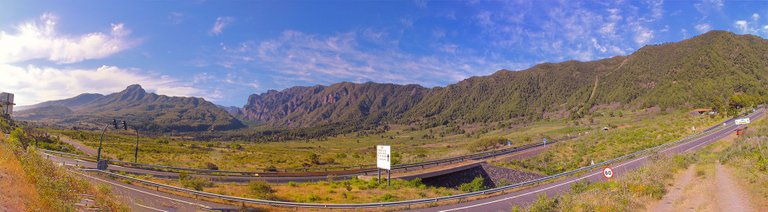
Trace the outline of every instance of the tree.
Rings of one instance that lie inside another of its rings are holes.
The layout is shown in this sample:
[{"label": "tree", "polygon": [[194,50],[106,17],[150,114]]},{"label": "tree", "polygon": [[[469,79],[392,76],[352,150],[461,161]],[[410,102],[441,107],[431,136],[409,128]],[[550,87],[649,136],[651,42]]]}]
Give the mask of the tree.
[{"label": "tree", "polygon": [[316,165],[320,164],[320,156],[313,152],[314,153],[309,154],[308,158],[311,163],[311,164],[315,164]]}]

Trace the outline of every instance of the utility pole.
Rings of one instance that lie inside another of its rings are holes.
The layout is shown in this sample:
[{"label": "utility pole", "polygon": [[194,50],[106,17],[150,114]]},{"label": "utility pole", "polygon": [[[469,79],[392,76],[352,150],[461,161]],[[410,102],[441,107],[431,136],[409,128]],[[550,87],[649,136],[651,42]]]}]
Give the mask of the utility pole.
[{"label": "utility pole", "polygon": [[138,156],[138,152],[139,148],[138,150],[139,138],[139,133],[137,128],[135,126],[134,129],[136,133],[136,137],[135,154],[135,158],[134,163],[138,163],[137,160]]}]

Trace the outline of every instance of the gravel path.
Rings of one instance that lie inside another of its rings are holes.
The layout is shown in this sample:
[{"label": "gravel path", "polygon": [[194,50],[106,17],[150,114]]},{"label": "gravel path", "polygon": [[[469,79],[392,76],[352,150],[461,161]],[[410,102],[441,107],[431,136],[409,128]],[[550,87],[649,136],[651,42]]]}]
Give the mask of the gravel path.
[{"label": "gravel path", "polygon": [[717,201],[720,211],[756,211],[750,206],[748,193],[734,181],[729,169],[725,167],[718,162],[715,166],[715,176],[717,187]]},{"label": "gravel path", "polygon": [[690,185],[694,178],[695,165],[696,164],[692,165],[684,172],[675,177],[675,181],[672,186],[669,190],[667,194],[659,201],[655,207],[648,207],[649,211],[672,211],[675,207],[675,202],[681,200],[684,194],[684,189]]}]

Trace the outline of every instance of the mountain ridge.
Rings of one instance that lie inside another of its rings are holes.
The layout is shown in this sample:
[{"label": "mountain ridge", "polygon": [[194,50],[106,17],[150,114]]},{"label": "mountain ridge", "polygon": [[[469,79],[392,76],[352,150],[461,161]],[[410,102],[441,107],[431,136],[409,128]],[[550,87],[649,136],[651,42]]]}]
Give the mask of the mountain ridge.
[{"label": "mountain ridge", "polygon": [[139,84],[129,85],[125,90],[107,95],[95,94],[82,94],[68,99],[49,101],[30,106],[28,110],[20,111],[14,117],[30,120],[45,118],[56,118],[49,116],[40,116],[47,113],[46,108],[67,111],[62,108],[70,109],[72,114],[59,118],[58,122],[71,124],[82,121],[91,122],[103,122],[114,118],[125,119],[144,130],[163,131],[187,131],[220,130],[236,129],[244,126],[241,122],[222,109],[202,98],[194,97],[173,97],[146,92]]},{"label": "mountain ridge", "polygon": [[[557,63],[541,63],[524,70],[515,71],[501,70],[486,76],[474,76],[444,87],[424,88],[420,86],[418,98],[400,103],[379,105],[378,111],[390,111],[390,113],[365,114],[353,106],[367,106],[356,101],[364,94],[369,98],[379,98],[383,96],[362,88],[366,86],[375,88],[386,85],[390,90],[398,91],[408,86],[386,83],[369,83],[360,84],[345,82],[322,86],[301,86],[251,95],[242,111],[246,120],[262,122],[270,126],[288,128],[313,127],[338,123],[351,122],[376,125],[384,122],[444,124],[457,121],[465,123],[512,120],[510,119],[575,118],[586,116],[594,106],[618,103],[627,108],[638,108],[658,106],[664,108],[701,107],[721,107],[732,95],[741,93],[757,98],[767,93],[768,63],[768,41],[752,35],[737,35],[730,32],[714,30],[698,36],[678,42],[655,45],[647,45],[628,55],[583,62],[571,60]],[[717,84],[718,76],[725,76],[726,80]],[[326,99],[329,93],[334,101],[317,101]],[[386,96],[396,96],[401,95],[395,91]],[[349,96],[349,92],[358,92],[358,96]],[[740,87],[748,86],[753,89],[745,89]],[[318,117],[315,111],[322,111]]]}]

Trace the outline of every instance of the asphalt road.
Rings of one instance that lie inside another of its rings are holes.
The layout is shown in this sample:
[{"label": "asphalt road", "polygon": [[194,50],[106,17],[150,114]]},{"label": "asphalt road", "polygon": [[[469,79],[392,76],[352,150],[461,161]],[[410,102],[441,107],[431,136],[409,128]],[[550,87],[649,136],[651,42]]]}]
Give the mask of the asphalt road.
[{"label": "asphalt road", "polygon": [[[594,170],[580,176],[568,177],[564,179],[550,183],[543,184],[522,190],[498,196],[456,204],[413,210],[417,211],[510,211],[515,205],[524,206],[536,200],[540,194],[545,194],[550,197],[570,190],[572,184],[581,181],[597,182],[606,180],[602,175],[602,169]],[[676,154],[698,150],[706,145],[723,138],[734,132],[739,127],[731,121],[726,127],[711,134],[659,151],[659,153],[669,155]],[[615,177],[619,177],[628,171],[641,167],[649,161],[648,155],[613,164],[610,166],[615,172]],[[748,116],[753,120],[763,115],[764,111],[761,110]]]},{"label": "asphalt road", "polygon": [[232,211],[240,208],[230,205],[210,202],[187,197],[179,196],[138,186],[129,185],[118,181],[85,173],[76,172],[72,172],[79,175],[93,184],[105,184],[110,186],[112,194],[121,202],[127,205],[133,211],[146,211],[161,212],[166,211],[170,212],[175,211],[196,211],[219,210]]}]

